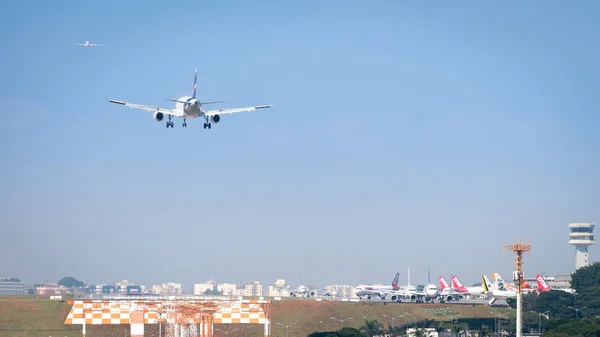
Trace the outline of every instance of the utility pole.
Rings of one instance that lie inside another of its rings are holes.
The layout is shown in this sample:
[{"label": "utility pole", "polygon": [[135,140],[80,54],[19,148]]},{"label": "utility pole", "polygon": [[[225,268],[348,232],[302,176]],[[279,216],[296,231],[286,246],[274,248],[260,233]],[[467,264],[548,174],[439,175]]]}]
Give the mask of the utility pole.
[{"label": "utility pole", "polygon": [[517,290],[516,294],[517,300],[516,331],[516,337],[522,337],[522,285],[523,273],[522,269],[523,259],[523,253],[530,251],[532,245],[519,242],[514,244],[508,245],[504,245],[503,250],[511,250],[516,254],[515,263],[516,270],[513,273],[513,279],[517,286]]},{"label": "utility pole", "polygon": [[286,337],[289,337],[288,333],[289,331],[288,332],[289,327],[297,323],[298,322],[295,322],[289,325],[285,325],[281,323],[277,323],[277,324],[282,326],[286,328]]}]

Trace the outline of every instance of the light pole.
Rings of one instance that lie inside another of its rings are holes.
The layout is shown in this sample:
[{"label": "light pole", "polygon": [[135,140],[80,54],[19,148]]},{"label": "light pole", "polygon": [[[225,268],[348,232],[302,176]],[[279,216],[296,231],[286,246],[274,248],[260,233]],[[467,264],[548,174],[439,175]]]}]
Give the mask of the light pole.
[{"label": "light pole", "polygon": [[503,315],[495,312],[489,312],[495,315],[495,334],[497,334],[500,329],[501,331],[501,325],[500,321]]},{"label": "light pole", "polygon": [[540,335],[541,331],[541,316],[546,316],[547,320],[548,319],[547,314],[550,312],[548,311],[541,313],[539,313],[534,311],[530,311],[537,314],[538,316],[538,332]]},{"label": "light pole", "polygon": [[382,315],[391,319],[392,321],[392,327],[395,331],[395,326],[394,321],[396,318],[400,318],[405,316],[406,315],[401,315],[394,317],[389,316],[385,314],[382,314]]},{"label": "light pole", "polygon": [[401,315],[394,317],[389,316],[385,314],[381,314],[384,316],[392,320],[392,327],[394,327],[394,321],[395,319],[403,317],[405,315]]},{"label": "light pole", "polygon": [[286,329],[286,337],[288,337],[288,328],[293,325],[297,323],[298,322],[295,322],[289,325],[285,325],[281,323],[276,323],[279,325],[281,325],[285,327]]},{"label": "light pole", "polygon": [[407,315],[405,314],[409,314],[413,316],[414,320],[415,330],[417,327],[417,320],[415,315],[409,312],[406,312],[403,314]]},{"label": "light pole", "polygon": [[216,330],[223,332],[227,337],[228,333],[232,332],[239,329],[240,328],[237,328],[230,330],[227,331],[216,328],[213,329]]},{"label": "light pole", "polygon": [[575,308],[568,306],[568,308],[570,308],[576,311],[576,318],[578,318],[578,314],[580,310],[587,308],[585,307],[579,308]]},{"label": "light pole", "polygon": [[[450,315],[451,330],[453,330],[454,324],[454,322],[455,324],[454,319],[457,317],[461,315],[462,314],[458,314],[454,315]],[[444,312],[443,315],[448,316]]]},{"label": "light pole", "polygon": [[331,319],[340,321],[341,325],[340,329],[344,328],[343,327],[343,323],[346,321],[354,319],[352,318],[354,317],[350,317],[348,318],[343,320],[333,317],[331,317]]}]

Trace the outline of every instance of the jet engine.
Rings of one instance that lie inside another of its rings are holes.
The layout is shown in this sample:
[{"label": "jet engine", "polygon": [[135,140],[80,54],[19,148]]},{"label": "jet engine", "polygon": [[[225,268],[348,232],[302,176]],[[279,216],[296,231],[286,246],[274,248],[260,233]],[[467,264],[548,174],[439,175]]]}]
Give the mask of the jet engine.
[{"label": "jet engine", "polygon": [[398,300],[398,296],[396,295],[392,295],[390,299],[393,301],[397,301]]},{"label": "jet engine", "polygon": [[451,301],[455,299],[450,295],[449,295],[444,299],[447,301]]},{"label": "jet engine", "polygon": [[218,115],[214,115],[210,117],[211,122],[216,123],[218,123],[220,120],[220,116]]},{"label": "jet engine", "polygon": [[412,300],[414,300],[418,297],[415,295],[411,295],[410,298]]},{"label": "jet engine", "polygon": [[164,114],[161,112],[158,111],[154,113],[154,119],[159,122],[161,122],[164,118]]}]

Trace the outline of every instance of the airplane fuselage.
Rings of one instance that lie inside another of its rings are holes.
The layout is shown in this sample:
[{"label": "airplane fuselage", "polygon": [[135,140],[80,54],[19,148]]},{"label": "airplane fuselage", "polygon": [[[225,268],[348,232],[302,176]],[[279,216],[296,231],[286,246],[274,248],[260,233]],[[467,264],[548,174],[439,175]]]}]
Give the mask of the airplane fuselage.
[{"label": "airplane fuselage", "polygon": [[[198,99],[187,96],[183,96],[178,99],[179,102],[176,102],[176,110],[183,111],[183,118],[198,118],[202,112],[200,103]],[[187,103],[181,103],[185,101]]]}]

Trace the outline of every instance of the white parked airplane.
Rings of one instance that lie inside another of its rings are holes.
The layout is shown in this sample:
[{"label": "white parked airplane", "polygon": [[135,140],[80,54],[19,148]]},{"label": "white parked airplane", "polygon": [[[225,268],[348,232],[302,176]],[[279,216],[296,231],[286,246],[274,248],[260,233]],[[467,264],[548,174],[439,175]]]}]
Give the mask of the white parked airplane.
[{"label": "white parked airplane", "polygon": [[297,289],[290,292],[290,296],[296,297],[297,295],[309,297],[315,295],[314,291],[309,291],[306,286],[302,285],[300,285]]},{"label": "white parked airplane", "polygon": [[[425,301],[429,302],[434,300],[439,297],[440,291],[438,287],[430,282],[430,277],[429,266],[428,269],[428,283],[422,291],[418,291],[416,287],[410,285],[410,268],[409,270],[408,285],[403,289],[394,290],[388,291],[383,292],[383,296],[390,295],[390,299],[393,301],[400,302],[402,298],[409,299],[418,303],[422,303]],[[445,300],[445,295],[441,297]]]},{"label": "white parked airplane", "polygon": [[498,289],[496,285],[493,285],[485,275],[482,275],[482,283],[483,293],[491,297],[492,297],[489,302],[489,305],[492,305],[498,298],[503,299],[516,297],[516,290],[502,290]]},{"label": "white parked airplane", "polygon": [[478,286],[468,287],[464,286],[457,276],[453,275],[455,276],[452,276],[452,287],[458,291],[464,294],[464,295],[479,296],[483,294],[483,288],[482,286]]},{"label": "white parked airplane", "polygon": [[358,285],[355,289],[355,293],[361,300],[364,295],[369,299],[371,299],[371,296],[377,296],[385,300],[386,295],[394,293],[400,289],[398,285],[399,279],[399,273],[397,273],[392,281],[391,285],[387,286],[388,285]]},{"label": "white parked airplane", "polygon": [[84,41],[86,42],[83,44],[74,43],[74,45],[76,45],[84,47],[94,47],[103,45],[101,44],[92,44],[88,41]]},{"label": "white parked airplane", "polygon": [[183,127],[187,127],[186,119],[191,118],[199,118],[201,117],[205,119],[204,128],[211,129],[211,122],[218,123],[221,119],[220,115],[225,114],[230,114],[239,112],[243,112],[272,107],[274,105],[265,105],[230,109],[204,110],[201,106],[208,104],[220,103],[222,101],[208,102],[201,102],[196,96],[197,68],[194,77],[194,84],[192,96],[184,96],[177,99],[165,99],[176,103],[175,109],[168,109],[124,102],[123,101],[109,100],[109,102],[143,110],[154,112],[154,119],[160,123],[167,114],[168,120],[165,127],[173,127],[172,117],[178,117],[183,118]]}]

